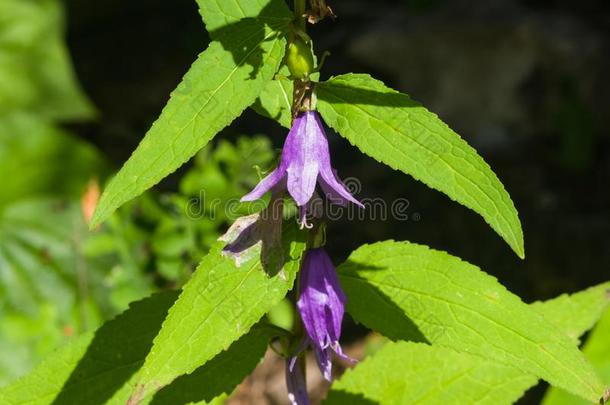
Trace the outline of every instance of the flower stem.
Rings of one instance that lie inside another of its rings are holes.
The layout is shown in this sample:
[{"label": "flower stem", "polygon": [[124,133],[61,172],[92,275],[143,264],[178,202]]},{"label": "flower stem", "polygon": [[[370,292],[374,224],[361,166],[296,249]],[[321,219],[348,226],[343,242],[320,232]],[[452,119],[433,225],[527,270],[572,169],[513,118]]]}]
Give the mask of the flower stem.
[{"label": "flower stem", "polygon": [[306,23],[304,15],[305,15],[306,7],[306,0],[294,0],[294,12],[296,19],[298,27],[304,31],[306,27]]}]

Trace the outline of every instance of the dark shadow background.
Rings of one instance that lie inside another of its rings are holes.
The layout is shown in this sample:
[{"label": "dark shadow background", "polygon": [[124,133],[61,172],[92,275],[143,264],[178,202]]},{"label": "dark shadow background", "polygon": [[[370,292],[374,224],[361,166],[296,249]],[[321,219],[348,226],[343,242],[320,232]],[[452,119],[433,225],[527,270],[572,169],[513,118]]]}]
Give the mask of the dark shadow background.
[{"label": "dark shadow background", "polygon": [[[334,164],[343,177],[356,177],[363,185],[359,198],[409,199],[409,220],[338,222],[330,224],[328,247],[338,263],[360,244],[386,239],[409,240],[447,251],[482,267],[527,301],[550,298],[561,293],[576,291],[609,279],[610,269],[610,100],[610,2],[603,0],[520,0],[492,0],[484,2],[461,0],[329,0],[339,19],[324,22],[310,29],[318,53],[331,51],[322,77],[348,72],[368,72],[425,104],[472,144],[499,175],[518,208],[525,232],[526,260],[521,262],[480,217],[414,180],[365,157],[338,136],[331,136]],[[80,125],[77,131],[96,144],[118,167],[125,161],[161,110],[175,86],[208,41],[194,0],[103,0],[68,0],[68,42],[80,81],[102,114],[96,123]],[[286,130],[248,111],[220,136],[265,133],[280,147]],[[162,189],[173,189],[180,171],[158,186]],[[359,330],[348,327],[345,334],[355,336]],[[540,389],[523,402],[537,399]]]}]

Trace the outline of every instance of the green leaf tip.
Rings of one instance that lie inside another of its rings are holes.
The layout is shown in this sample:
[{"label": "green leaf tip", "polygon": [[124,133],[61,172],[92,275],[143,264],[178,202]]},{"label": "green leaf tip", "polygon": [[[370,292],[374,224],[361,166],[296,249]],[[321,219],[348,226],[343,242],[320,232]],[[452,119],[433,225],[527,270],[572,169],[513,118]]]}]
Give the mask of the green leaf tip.
[{"label": "green leaf tip", "polygon": [[318,108],[326,123],[364,153],[396,170],[400,170],[479,214],[508,244],[522,260],[525,254],[522,227],[514,204],[505,188],[491,168],[476,151],[434,114],[406,95],[389,88],[379,81],[366,74],[344,74],[317,85]]},{"label": "green leaf tip", "polygon": [[209,33],[214,39],[206,50],[200,54],[171,96],[158,119],[153,124],[134,152],[120,170],[108,184],[103,193],[90,225],[93,229],[110,216],[117,208],[146,191],[184,164],[202,148],[219,132],[226,127],[254,102],[279,69],[285,53],[288,24],[286,19],[273,20],[248,17],[221,27]]}]

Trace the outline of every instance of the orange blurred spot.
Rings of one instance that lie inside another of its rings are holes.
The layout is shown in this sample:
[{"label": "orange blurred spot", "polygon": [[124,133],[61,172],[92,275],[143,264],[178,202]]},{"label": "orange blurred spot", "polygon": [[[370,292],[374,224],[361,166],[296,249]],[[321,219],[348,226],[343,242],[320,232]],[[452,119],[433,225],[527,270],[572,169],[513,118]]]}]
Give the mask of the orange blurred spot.
[{"label": "orange blurred spot", "polygon": [[63,332],[64,336],[69,337],[73,336],[75,332],[74,328],[72,326],[68,325],[66,325],[65,327],[64,325]]},{"label": "orange blurred spot", "polygon": [[85,222],[88,224],[91,220],[100,197],[100,189],[98,181],[95,178],[90,180],[84,193],[81,198],[81,209]]}]

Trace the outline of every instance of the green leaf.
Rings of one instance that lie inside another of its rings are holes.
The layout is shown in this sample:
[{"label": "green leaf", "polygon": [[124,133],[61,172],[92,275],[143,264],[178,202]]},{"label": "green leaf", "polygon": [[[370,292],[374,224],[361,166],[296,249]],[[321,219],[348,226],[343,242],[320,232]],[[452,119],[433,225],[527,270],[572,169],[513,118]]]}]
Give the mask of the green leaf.
[{"label": "green leaf", "polygon": [[232,342],[248,331],[260,318],[282,299],[292,287],[304,247],[303,236],[291,222],[284,230],[284,264],[282,270],[273,273],[262,265],[258,254],[238,267],[232,258],[221,255],[222,244],[216,244],[204,259],[191,279],[185,286],[176,304],[171,308],[159,334],[155,339],[153,348],[143,367],[131,400],[134,404],[151,393],[168,384],[178,376],[191,372],[196,368],[204,364]]},{"label": "green leaf", "polygon": [[[275,120],[281,125],[286,128],[290,128],[292,123],[293,84],[292,80],[288,79],[290,72],[285,64],[280,70],[276,78],[272,81],[268,82],[257,100],[251,107],[256,112],[262,116]],[[311,81],[318,81],[320,74],[317,72],[311,75]]]},{"label": "green leaf", "polygon": [[248,333],[232,344],[228,350],[217,355],[211,360],[191,374],[185,375],[180,377],[145,401],[146,404],[154,405],[179,404],[188,404],[203,400],[207,403],[222,399],[217,397],[222,394],[230,394],[238,384],[242,382],[254,369],[262,359],[267,349],[270,338],[277,336],[277,331],[273,328],[261,325],[257,325]]},{"label": "green leaf", "polygon": [[[136,372],[141,366],[152,345],[152,340],[159,330],[166,313],[177,297],[177,292],[167,292],[152,296],[134,304],[124,313],[105,324],[96,333],[87,333],[61,348],[46,359],[31,373],[0,390],[0,402],[7,405],[86,404],[94,405],[108,404],[125,405],[136,379]],[[232,391],[254,368],[265,353],[268,341],[275,333],[272,328],[257,326],[250,332],[206,364],[189,375],[181,377],[152,397],[148,397],[145,402],[149,404],[165,404],[180,405],[200,401],[210,401]]]},{"label": "green leaf", "polygon": [[252,107],[258,114],[275,120],[286,128],[290,128],[292,120],[292,114],[291,110],[293,95],[293,86],[292,81],[285,79],[276,79],[267,83],[267,84]]},{"label": "green leaf", "polygon": [[346,263],[339,267],[341,282],[349,299],[347,309],[356,320],[394,340],[418,340],[485,357],[497,363],[515,367],[526,373],[538,376],[553,384],[595,402],[601,397],[604,387],[595,372],[569,337],[563,334],[537,311],[529,307],[499,284],[496,279],[482,272],[478,268],[448,254],[410,243],[389,241],[361,247],[352,254]]},{"label": "green leaf", "polygon": [[[584,354],[594,366],[605,381],[610,383],[610,311],[606,311],[602,319],[592,332],[583,350]],[[560,389],[556,388],[550,388],[542,403],[544,405],[571,405],[586,404],[587,402]],[[610,387],[604,397],[606,401],[610,400]]]},{"label": "green leaf", "polygon": [[517,212],[506,190],[485,161],[464,141],[435,115],[410,98],[387,87],[381,82],[362,74],[346,74],[317,85],[318,108],[327,124],[366,154],[387,165],[410,175],[480,214],[495,231],[506,241],[519,257],[524,258],[523,236]]},{"label": "green leaf", "polygon": [[[334,383],[325,404],[443,404],[509,404],[507,397],[514,397],[514,391],[522,392],[529,386],[531,377],[515,368],[507,367],[502,364],[488,361],[481,357],[459,352],[449,348],[410,342],[392,342],[383,347],[378,353],[360,363],[355,369],[347,371],[342,378]],[[508,381],[510,386],[504,387]]]},{"label": "green leaf", "polygon": [[30,1],[12,0],[3,0],[0,4],[0,113],[19,111],[28,111],[46,118],[64,120],[92,118],[94,109],[79,87],[69,59],[68,52],[64,43],[64,18],[60,1],[54,0]]},{"label": "green leaf", "polygon": [[280,14],[276,20],[247,18],[220,28],[210,34],[216,39],[198,58],[175,91],[161,114],[133,154],[116,176],[111,180],[103,194],[92,221],[93,227],[107,218],[116,208],[154,185],[183,164],[212,139],[214,135],[229,124],[251,104],[278,69],[285,50],[286,41],[284,36],[289,20]]},{"label": "green leaf", "polygon": [[[239,1],[235,0],[221,1],[198,0],[200,11],[208,30],[213,32],[217,28],[233,23],[243,18],[259,15],[270,18],[281,13],[287,15],[291,12],[286,7],[285,2],[276,0],[251,0]],[[289,128],[292,120],[291,113],[293,86],[291,80],[272,80],[267,83],[252,108],[258,113],[264,116],[275,120],[285,127]],[[288,68],[283,68],[278,74],[288,77],[289,73]]]},{"label": "green leaf", "polygon": [[570,295],[564,294],[551,300],[542,302],[535,302],[529,305],[542,314],[550,322],[561,330],[578,344],[580,335],[589,330],[599,321],[606,309],[610,304],[610,297],[608,293],[610,290],[610,281]]},{"label": "green leaf", "polygon": [[272,22],[279,20],[283,22],[292,19],[292,15],[286,4],[283,0],[196,0],[199,7],[199,11],[212,38],[216,40],[216,31],[227,25],[233,24],[244,18],[255,18]]},{"label": "green leaf", "polygon": [[[526,390],[537,384],[538,378],[514,367],[494,362],[484,357],[456,351],[445,347],[410,343],[400,343],[383,348],[381,352],[359,364],[354,370],[348,372],[338,381],[333,384],[327,403],[346,403],[348,399],[356,403],[366,403],[366,398],[382,403],[402,403],[407,404],[425,400],[426,403],[444,403],[511,404],[516,402]],[[552,300],[531,305],[566,334],[576,333],[576,337],[582,335],[599,317],[608,304],[606,293],[609,282],[572,295],[564,295]],[[564,312],[564,317],[557,316]],[[365,385],[362,381],[370,381]]]}]

